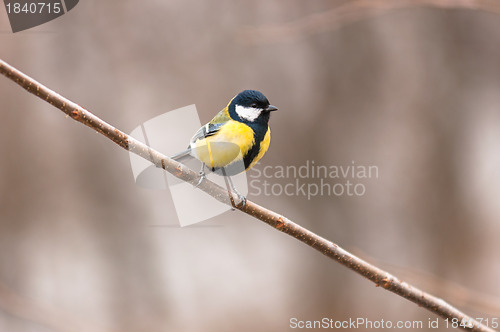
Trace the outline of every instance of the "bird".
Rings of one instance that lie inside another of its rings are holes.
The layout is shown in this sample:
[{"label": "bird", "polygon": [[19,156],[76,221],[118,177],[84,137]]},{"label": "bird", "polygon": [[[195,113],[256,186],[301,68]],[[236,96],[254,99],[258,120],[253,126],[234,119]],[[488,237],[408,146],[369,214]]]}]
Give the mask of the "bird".
[{"label": "bird", "polygon": [[262,158],[269,148],[271,136],[269,125],[270,113],[279,109],[270,103],[262,92],[254,90],[244,90],[232,98],[227,105],[209,122],[200,128],[193,136],[190,141],[187,149],[172,156],[173,160],[180,161],[188,157],[193,157],[201,161],[200,181],[194,187],[199,186],[205,177],[205,167],[219,175],[226,176],[232,189],[237,195],[243,207],[247,199],[237,191],[230,177],[250,169]]}]

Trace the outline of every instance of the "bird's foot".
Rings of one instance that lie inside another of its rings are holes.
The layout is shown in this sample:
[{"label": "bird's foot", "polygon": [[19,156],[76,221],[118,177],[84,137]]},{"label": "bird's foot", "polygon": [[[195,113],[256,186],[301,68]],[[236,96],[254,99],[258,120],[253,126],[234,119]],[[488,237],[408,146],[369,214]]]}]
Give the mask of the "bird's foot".
[{"label": "bird's foot", "polygon": [[[234,201],[233,197],[230,193],[231,209],[231,211],[234,211],[236,207],[242,208],[245,207],[246,203],[247,200],[245,196],[236,191],[237,196],[239,201],[237,205],[235,201]],[[241,205],[241,206],[238,205],[242,204]]]},{"label": "bird's foot", "polygon": [[245,207],[247,201],[246,197],[238,193],[238,197],[240,201],[241,207],[241,208]]},{"label": "bird's foot", "polygon": [[199,180],[195,186],[194,184],[194,188],[196,188],[201,184],[203,180],[207,178],[205,173],[202,171],[200,171],[199,174],[200,177]]}]

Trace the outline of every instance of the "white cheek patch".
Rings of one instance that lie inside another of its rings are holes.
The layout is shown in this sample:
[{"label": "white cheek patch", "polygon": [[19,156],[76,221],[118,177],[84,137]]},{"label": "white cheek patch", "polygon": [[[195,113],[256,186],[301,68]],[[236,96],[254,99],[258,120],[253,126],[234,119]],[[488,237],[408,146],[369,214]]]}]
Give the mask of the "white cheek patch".
[{"label": "white cheek patch", "polygon": [[236,105],[235,109],[237,114],[242,118],[252,122],[256,119],[258,118],[262,111],[262,109],[255,108],[251,107],[245,107],[240,105]]}]

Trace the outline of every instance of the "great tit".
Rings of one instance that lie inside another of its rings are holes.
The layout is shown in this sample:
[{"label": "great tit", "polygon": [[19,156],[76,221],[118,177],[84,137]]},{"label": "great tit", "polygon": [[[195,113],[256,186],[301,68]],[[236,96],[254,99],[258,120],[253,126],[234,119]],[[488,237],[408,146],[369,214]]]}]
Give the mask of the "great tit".
[{"label": "great tit", "polygon": [[204,167],[208,168],[217,174],[227,176],[229,183],[244,205],[247,199],[237,191],[232,182],[230,176],[251,169],[264,155],[270,146],[270,129],[268,125],[271,112],[279,109],[270,104],[268,100],[261,92],[253,90],[245,90],[233,97],[227,106],[223,109],[208,123],[200,128],[191,139],[187,149],[171,157],[172,159],[180,161],[186,157],[192,156],[202,162],[199,185],[205,176]]}]

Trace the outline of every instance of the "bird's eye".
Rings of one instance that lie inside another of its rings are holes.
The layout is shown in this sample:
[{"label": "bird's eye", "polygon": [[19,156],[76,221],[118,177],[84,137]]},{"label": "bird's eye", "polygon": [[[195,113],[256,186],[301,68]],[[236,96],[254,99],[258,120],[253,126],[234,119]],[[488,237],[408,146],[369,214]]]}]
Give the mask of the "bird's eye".
[{"label": "bird's eye", "polygon": [[257,104],[256,103],[252,103],[250,106],[253,108],[256,108],[257,106]]}]

